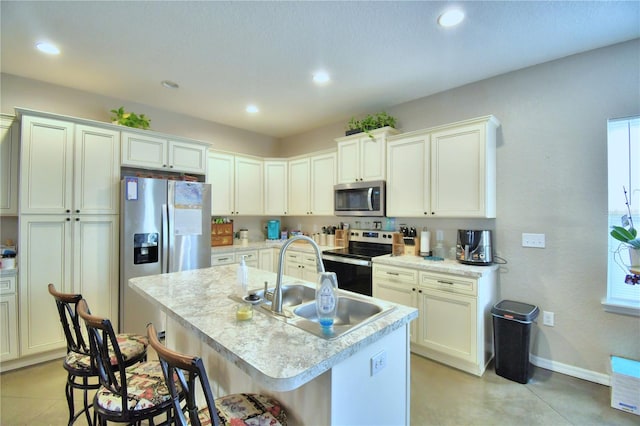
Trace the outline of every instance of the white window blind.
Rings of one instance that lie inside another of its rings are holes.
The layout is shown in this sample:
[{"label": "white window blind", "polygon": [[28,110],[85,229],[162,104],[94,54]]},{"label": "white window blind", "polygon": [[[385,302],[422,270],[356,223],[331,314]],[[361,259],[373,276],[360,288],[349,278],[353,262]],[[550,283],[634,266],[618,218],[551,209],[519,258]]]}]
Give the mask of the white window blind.
[{"label": "white window blind", "polygon": [[631,308],[632,312],[627,310],[623,312],[640,315],[640,285],[630,285],[625,283],[625,278],[629,273],[627,266],[629,262],[629,252],[621,243],[610,236],[609,232],[612,226],[622,226],[621,217],[628,214],[623,188],[626,188],[633,225],[640,233],[640,117],[630,117],[632,118],[614,119],[608,121],[608,219],[609,229],[607,233],[608,239],[608,271],[607,294],[605,305],[618,306]]}]

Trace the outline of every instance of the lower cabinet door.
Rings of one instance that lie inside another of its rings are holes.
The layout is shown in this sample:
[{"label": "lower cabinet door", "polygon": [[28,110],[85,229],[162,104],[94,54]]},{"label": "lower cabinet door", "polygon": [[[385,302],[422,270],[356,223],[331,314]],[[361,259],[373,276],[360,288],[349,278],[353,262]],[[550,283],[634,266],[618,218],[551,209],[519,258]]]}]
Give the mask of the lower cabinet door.
[{"label": "lower cabinet door", "polygon": [[18,357],[18,338],[17,334],[18,330],[17,323],[17,298],[16,293],[0,296],[0,361],[7,361]]},{"label": "lower cabinet door", "polygon": [[418,292],[420,316],[418,344],[445,354],[470,362],[476,362],[477,354],[477,315],[476,298],[457,294],[440,291],[428,290],[423,287]]}]

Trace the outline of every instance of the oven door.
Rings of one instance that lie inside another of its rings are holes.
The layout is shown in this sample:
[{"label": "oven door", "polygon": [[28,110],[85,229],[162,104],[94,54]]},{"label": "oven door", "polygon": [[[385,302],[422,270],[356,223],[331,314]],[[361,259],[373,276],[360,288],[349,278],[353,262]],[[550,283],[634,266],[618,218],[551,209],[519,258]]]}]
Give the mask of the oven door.
[{"label": "oven door", "polygon": [[335,272],[337,277],[339,289],[350,291],[368,296],[372,296],[372,270],[370,261],[323,254],[322,259],[326,271],[331,272]]}]

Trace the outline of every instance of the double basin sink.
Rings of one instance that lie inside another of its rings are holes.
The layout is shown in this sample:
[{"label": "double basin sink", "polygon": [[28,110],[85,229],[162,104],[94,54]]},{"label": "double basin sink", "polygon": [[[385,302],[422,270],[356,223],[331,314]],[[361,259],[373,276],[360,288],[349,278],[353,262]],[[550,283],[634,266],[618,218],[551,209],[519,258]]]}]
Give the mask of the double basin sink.
[{"label": "double basin sink", "polygon": [[350,292],[338,290],[338,307],[333,327],[329,329],[321,327],[318,321],[315,299],[315,289],[299,283],[282,285],[283,308],[283,315],[276,314],[271,311],[272,288],[266,296],[264,290],[251,292],[260,297],[260,311],[268,314],[315,335],[327,339],[334,339],[352,331],[379,318],[394,309],[393,305],[382,304],[360,295]]}]

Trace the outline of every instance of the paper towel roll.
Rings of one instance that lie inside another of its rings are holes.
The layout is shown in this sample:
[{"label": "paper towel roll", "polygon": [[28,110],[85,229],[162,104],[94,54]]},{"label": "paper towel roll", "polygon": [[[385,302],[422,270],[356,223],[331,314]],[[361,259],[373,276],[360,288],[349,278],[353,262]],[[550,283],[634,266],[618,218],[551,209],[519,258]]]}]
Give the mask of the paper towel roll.
[{"label": "paper towel roll", "polygon": [[420,236],[420,254],[424,256],[425,256],[429,255],[430,249],[430,232],[428,231],[421,231]]}]

